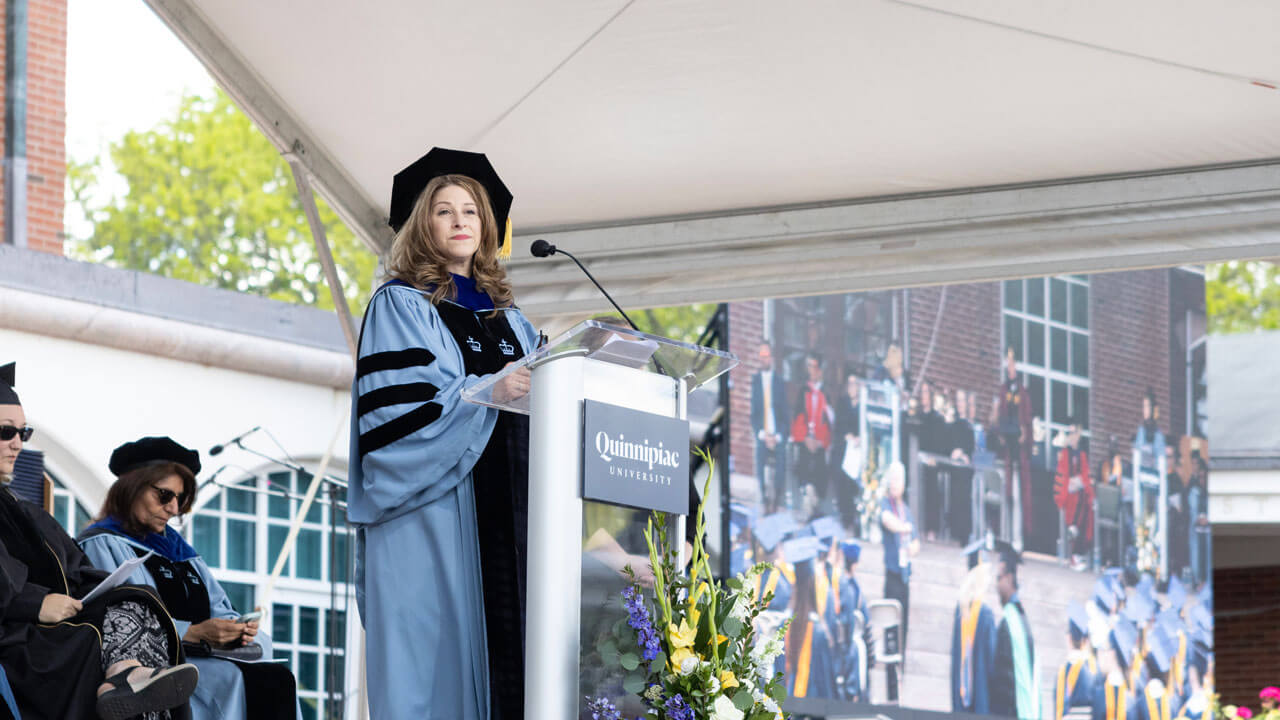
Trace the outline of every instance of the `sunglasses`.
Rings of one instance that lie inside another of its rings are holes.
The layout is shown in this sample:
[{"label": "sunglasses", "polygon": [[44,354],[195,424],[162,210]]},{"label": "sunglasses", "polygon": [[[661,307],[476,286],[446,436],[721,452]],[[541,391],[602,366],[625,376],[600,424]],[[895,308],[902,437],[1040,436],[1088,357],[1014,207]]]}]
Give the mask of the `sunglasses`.
[{"label": "sunglasses", "polygon": [[158,500],[162,506],[167,505],[176,498],[180,507],[185,506],[188,495],[186,492],[176,493],[169,489],[156,486],[152,486],[152,489],[155,490]]},{"label": "sunglasses", "polygon": [[34,428],[27,426],[19,427],[12,425],[0,425],[0,441],[8,441],[14,438],[16,434],[24,442],[29,441],[34,432]]}]

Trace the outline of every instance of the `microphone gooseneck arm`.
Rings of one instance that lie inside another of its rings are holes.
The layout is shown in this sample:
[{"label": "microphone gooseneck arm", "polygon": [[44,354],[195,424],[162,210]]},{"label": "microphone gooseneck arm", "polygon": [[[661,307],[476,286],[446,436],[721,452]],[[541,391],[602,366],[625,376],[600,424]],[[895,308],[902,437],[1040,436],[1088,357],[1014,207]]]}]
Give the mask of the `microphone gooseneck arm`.
[{"label": "microphone gooseneck arm", "polygon": [[[633,330],[643,333],[640,329],[621,307],[576,257],[567,251],[562,250],[542,239],[538,239],[531,244],[530,251],[533,256],[541,258],[550,256],[557,253],[567,256],[573,261],[600,292],[606,298]],[[655,366],[661,374],[674,377],[655,355],[652,359]]]},{"label": "microphone gooseneck arm", "polygon": [[557,254],[565,255],[573,261],[600,292],[606,298],[633,330],[643,332],[612,297],[576,257],[571,253],[560,249],[543,239],[537,239],[530,245],[530,252],[535,257],[542,258]]},{"label": "microphone gooseneck arm", "polygon": [[632,320],[627,314],[574,255],[566,251],[557,249],[553,247],[553,252],[567,256],[575,263],[602,294],[613,306],[632,328],[638,332],[643,332]]}]

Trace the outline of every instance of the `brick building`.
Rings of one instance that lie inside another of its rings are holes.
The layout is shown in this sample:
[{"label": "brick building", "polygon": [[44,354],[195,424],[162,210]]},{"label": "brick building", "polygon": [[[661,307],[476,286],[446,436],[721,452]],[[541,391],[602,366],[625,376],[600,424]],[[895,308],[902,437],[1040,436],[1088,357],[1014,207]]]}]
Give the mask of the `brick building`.
[{"label": "brick building", "polygon": [[[1002,347],[1012,344],[1037,417],[1045,418],[1055,431],[1079,416],[1093,445],[1100,453],[1113,435],[1120,453],[1129,453],[1132,436],[1141,419],[1141,400],[1148,387],[1154,390],[1161,409],[1160,428],[1181,437],[1197,422],[1186,409],[1204,406],[1203,356],[1188,369],[1188,345],[1198,349],[1204,329],[1204,278],[1196,269],[1176,268],[824,296],[733,303],[730,307],[730,347],[745,362],[734,371],[730,398],[733,471],[754,474],[749,416],[750,375],[757,370],[756,351],[762,339],[770,339],[784,375],[793,382],[800,378],[804,350],[817,349],[825,358],[828,387],[836,387],[842,371],[870,376],[890,342],[901,342],[912,383],[922,374],[933,384],[976,393],[979,419],[988,418],[1001,376]],[[1188,399],[1188,384],[1198,387]]]},{"label": "brick building", "polygon": [[[63,219],[66,171],[65,130],[65,97],[67,18],[67,0],[28,0],[27,37],[27,97],[26,156],[28,161],[27,210],[28,215],[27,246],[32,249],[57,254],[63,253]],[[0,84],[6,76],[6,34],[0,32]],[[0,197],[8,192],[0,173]],[[5,116],[0,112],[0,134],[4,131]],[[0,234],[7,219],[0,213]],[[0,24],[7,15],[0,11]],[[7,101],[9,88],[4,88]],[[0,0],[0,9],[7,6]]]}]

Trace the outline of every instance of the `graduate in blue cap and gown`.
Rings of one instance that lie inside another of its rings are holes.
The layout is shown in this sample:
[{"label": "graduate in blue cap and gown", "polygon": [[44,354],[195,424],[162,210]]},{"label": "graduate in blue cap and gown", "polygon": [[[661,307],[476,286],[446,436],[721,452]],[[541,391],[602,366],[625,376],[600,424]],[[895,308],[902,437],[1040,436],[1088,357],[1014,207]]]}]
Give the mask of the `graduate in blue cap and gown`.
[{"label": "graduate in blue cap and gown", "polygon": [[1155,606],[1146,591],[1139,589],[1127,600],[1122,613],[1137,629],[1137,640],[1134,658],[1130,669],[1129,686],[1137,695],[1150,679],[1150,669],[1146,660],[1151,648],[1152,631],[1151,626],[1155,612]]},{"label": "graduate in blue cap and gown", "polygon": [[783,544],[785,557],[794,569],[796,581],[791,597],[790,607],[792,618],[785,639],[784,661],[788,694],[792,697],[836,698],[836,654],[833,634],[819,606],[814,575],[819,572],[821,541],[812,535],[789,540]]},{"label": "graduate in blue cap and gown", "polygon": [[838,681],[842,687],[841,697],[846,700],[858,702],[867,701],[866,692],[868,680],[868,670],[871,665],[872,637],[866,598],[856,577],[856,570],[860,557],[861,547],[855,540],[844,540],[837,545],[843,569],[838,587],[840,639],[838,643],[842,658],[839,664]]},{"label": "graduate in blue cap and gown", "polygon": [[996,648],[996,626],[994,614],[985,601],[991,585],[991,564],[983,559],[985,540],[978,540],[963,549],[969,566],[960,588],[959,596],[953,615],[953,626],[951,644],[951,668],[950,672],[952,711],[986,715],[990,711],[989,680]]},{"label": "graduate in blue cap and gown", "polygon": [[1134,650],[1138,641],[1136,627],[1124,617],[1116,619],[1108,635],[1106,647],[1098,648],[1098,660],[1099,670],[1103,677],[1095,681],[1091,716],[1093,720],[1136,720],[1137,714],[1135,703],[1128,684],[1129,667],[1134,657]]},{"label": "graduate in blue cap and gown", "polygon": [[1184,622],[1178,613],[1171,608],[1160,612],[1156,620],[1156,628],[1168,638],[1171,645],[1171,657],[1168,681],[1173,693],[1175,710],[1180,707],[1190,695],[1191,687],[1187,670],[1189,641]]},{"label": "graduate in blue cap and gown", "polygon": [[989,685],[991,713],[1033,720],[1040,718],[1040,683],[1031,626],[1018,595],[1017,567],[1021,561],[1020,553],[1007,542],[997,540],[996,547],[999,559],[997,578],[997,588],[1003,607],[1003,614],[997,632],[996,650]]},{"label": "graduate in blue cap and gown", "polygon": [[1188,621],[1186,627],[1188,642],[1186,670],[1189,691],[1178,712],[1178,717],[1188,720],[1198,720],[1206,714],[1209,706],[1208,698],[1214,691],[1212,664],[1213,639],[1212,630],[1212,617],[1202,605],[1195,605],[1188,613]]},{"label": "graduate in blue cap and gown", "polygon": [[758,523],[755,532],[757,542],[763,552],[763,558],[771,565],[763,574],[756,576],[755,598],[759,603],[772,592],[772,599],[765,609],[772,611],[781,611],[788,607],[795,580],[793,568],[784,557],[782,542],[787,535],[800,527],[786,511],[763,517]]},{"label": "graduate in blue cap and gown", "polygon": [[[513,198],[482,154],[436,148],[396,175],[389,222],[396,233],[386,265],[392,280],[375,291],[364,317],[352,394],[348,519],[357,527],[355,586],[367,637],[368,699],[374,720],[523,718],[525,565],[527,534],[527,417],[461,401],[460,394],[536,348],[537,333],[517,308],[500,258]],[[525,368],[505,377],[492,388],[495,401],[511,401],[529,392],[529,372]]]},{"label": "graduate in blue cap and gown", "polygon": [[843,563],[840,559],[836,539],[843,530],[837,517],[828,516],[815,519],[807,527],[819,541],[820,556],[815,566],[815,591],[817,595],[819,609],[828,625],[834,632],[833,641],[840,643],[838,628],[840,610],[839,585],[844,572]]},{"label": "graduate in blue cap and gown", "polygon": [[1180,703],[1171,685],[1169,676],[1176,647],[1173,640],[1158,626],[1150,635],[1148,642],[1149,648],[1146,658],[1150,678],[1143,688],[1142,699],[1137,705],[1137,720],[1169,720]]},{"label": "graduate in blue cap and gown", "polygon": [[1059,666],[1055,679],[1053,720],[1061,720],[1072,707],[1089,707],[1093,699],[1093,686],[1097,672],[1097,665],[1089,643],[1089,617],[1083,605],[1073,601],[1068,607],[1068,637],[1069,647],[1067,659]]}]

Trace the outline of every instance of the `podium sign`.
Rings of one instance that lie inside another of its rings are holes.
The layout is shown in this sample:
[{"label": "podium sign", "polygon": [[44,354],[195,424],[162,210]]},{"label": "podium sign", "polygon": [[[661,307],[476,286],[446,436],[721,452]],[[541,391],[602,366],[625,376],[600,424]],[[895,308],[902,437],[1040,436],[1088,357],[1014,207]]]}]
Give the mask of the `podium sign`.
[{"label": "podium sign", "polygon": [[583,498],[643,509],[683,515],[689,514],[688,480],[689,476],[689,425],[688,420],[645,412],[585,398],[583,418]]}]

